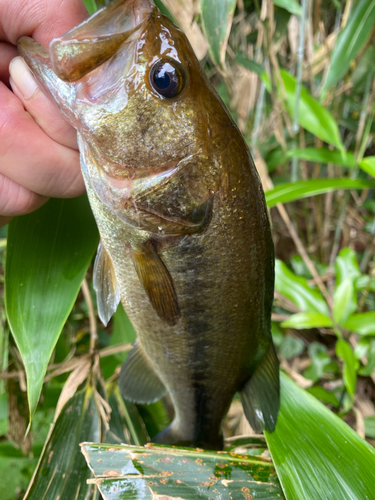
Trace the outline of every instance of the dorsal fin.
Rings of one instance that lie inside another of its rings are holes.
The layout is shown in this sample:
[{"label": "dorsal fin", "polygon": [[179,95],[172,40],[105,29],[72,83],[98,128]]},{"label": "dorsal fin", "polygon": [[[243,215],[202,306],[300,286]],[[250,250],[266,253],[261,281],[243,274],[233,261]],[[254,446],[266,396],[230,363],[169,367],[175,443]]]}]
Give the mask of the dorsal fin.
[{"label": "dorsal fin", "polygon": [[143,285],[151,303],[157,314],[162,319],[169,325],[173,325],[177,323],[180,315],[177,297],[171,275],[165,265],[160,258],[151,240],[148,240],[140,249],[136,250],[132,249],[131,256],[139,278]]},{"label": "dorsal fin", "polygon": [[152,368],[146,357],[138,340],[135,341],[133,349],[129,353],[126,360],[122,366],[119,378],[119,387],[124,398],[136,403],[143,404],[148,404],[156,401],[166,394],[166,388]]},{"label": "dorsal fin", "polygon": [[102,243],[100,241],[98,248],[94,266],[93,279],[93,285],[96,292],[98,312],[100,318],[105,327],[116,310],[121,298],[112,262]]},{"label": "dorsal fin", "polygon": [[112,56],[123,42],[137,29],[139,24],[144,20],[151,8],[149,0],[135,0],[131,2],[124,0],[116,0],[107,6],[101,9],[85,21],[62,36],[53,40],[50,45],[50,56],[53,68],[58,77],[67,82],[73,82],[78,80],[100,65]]}]

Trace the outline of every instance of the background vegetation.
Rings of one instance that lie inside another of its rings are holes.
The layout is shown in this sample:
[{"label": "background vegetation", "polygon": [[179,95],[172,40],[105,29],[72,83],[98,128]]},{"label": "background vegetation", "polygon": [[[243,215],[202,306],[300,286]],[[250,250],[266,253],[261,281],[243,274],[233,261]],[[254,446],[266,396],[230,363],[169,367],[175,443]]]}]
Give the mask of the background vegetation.
[{"label": "background vegetation", "polygon": [[[237,469],[228,457],[221,456],[225,478],[236,477],[239,492],[232,491],[233,499],[255,494],[244,480],[243,471],[268,484],[268,495],[260,498],[367,498],[365,479],[374,484],[373,472],[365,466],[373,463],[375,438],[375,197],[374,97],[375,93],[375,0],[342,1],[248,0],[166,0],[156,3],[181,26],[189,38],[207,74],[232,113],[252,152],[264,186],[271,217],[276,251],[276,285],[273,315],[273,335],[283,370],[305,391],[300,391],[283,376],[284,400],[279,431],[265,439],[253,434],[243,414],[239,399],[235,398],[225,423],[226,449],[255,456]],[[85,198],[66,201],[52,200],[34,214],[18,218],[0,232],[1,291],[6,280],[7,321],[3,293],[0,308],[0,489],[3,500],[22,498],[40,456],[41,461],[27,498],[42,498],[50,486],[46,498],[94,498],[97,493],[85,483],[91,474],[77,448],[82,441],[143,445],[168,423],[172,415],[168,399],[148,406],[134,406],[122,400],[116,386],[117,373],[136,335],[121,306],[106,329],[97,319],[90,264],[99,238]],[[301,491],[292,482],[299,472],[289,460],[291,448],[310,477],[318,477],[315,483],[303,484]],[[208,471],[199,484],[206,482],[217,465],[217,456],[201,456]],[[177,494],[186,498],[218,498],[206,484],[208,493],[196,490]],[[309,436],[322,427],[318,454]],[[339,471],[335,490],[325,490],[334,472]],[[93,0],[85,2],[91,13],[96,7]],[[160,456],[154,457],[152,449],[150,471]],[[367,442],[357,439],[344,422]],[[34,417],[25,440],[30,414]],[[123,498],[132,498],[134,485]],[[191,460],[187,450],[180,460]],[[110,486],[104,498],[122,498],[111,496]],[[86,449],[88,459],[96,449]],[[345,456],[352,458],[345,470]],[[333,441],[338,445],[331,457]],[[290,470],[279,465],[285,461]]]}]

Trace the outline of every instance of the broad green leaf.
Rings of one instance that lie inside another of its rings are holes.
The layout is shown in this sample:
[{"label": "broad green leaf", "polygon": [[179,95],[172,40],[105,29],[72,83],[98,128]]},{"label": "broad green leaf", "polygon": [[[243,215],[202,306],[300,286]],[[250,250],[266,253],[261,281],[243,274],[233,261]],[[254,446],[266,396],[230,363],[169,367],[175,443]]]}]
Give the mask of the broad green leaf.
[{"label": "broad green leaf", "polygon": [[340,151],[334,150],[330,150],[326,148],[304,148],[300,149],[296,149],[288,150],[286,155],[289,159],[294,157],[312,162],[327,163],[331,163],[347,167],[355,167],[357,164],[354,157],[352,153],[347,152],[343,155]]},{"label": "broad green leaf", "polygon": [[365,432],[367,437],[375,439],[375,415],[374,415],[364,419],[365,425]]},{"label": "broad green leaf", "polygon": [[225,68],[225,54],[234,12],[236,5],[236,0],[201,0],[202,21],[204,30],[209,46],[209,51],[212,59],[216,64],[222,68]]},{"label": "broad green leaf", "polygon": [[358,305],[355,290],[353,285],[353,281],[351,277],[347,277],[344,281],[341,282],[334,292],[333,303],[333,316],[334,322],[342,326],[344,325],[347,319],[350,315],[356,311]]},{"label": "broad green leaf", "polygon": [[33,471],[37,463],[37,459],[23,456],[4,456],[0,453],[0,484],[1,500],[12,500],[19,499],[20,490],[24,492],[26,489]]},{"label": "broad green leaf", "polygon": [[86,196],[67,200],[52,199],[38,210],[30,214],[13,219],[9,225],[5,278],[6,294],[6,306],[9,324],[26,369],[30,417],[34,413],[40,394],[47,365],[64,324],[73,306],[83,280],[98,243],[98,232]]},{"label": "broad green leaf", "polygon": [[[299,109],[299,114],[298,119],[299,125],[316,136],[329,144],[331,144],[341,151],[345,158],[345,148],[341,141],[339,131],[338,125],[329,112],[314,99],[303,86],[301,90]],[[284,70],[280,70],[286,93],[287,101],[287,105],[290,115],[293,116],[295,107],[295,99],[296,81],[294,77]]]},{"label": "broad green leaf", "polygon": [[339,253],[335,261],[336,286],[340,285],[343,281],[349,278],[353,281],[361,275],[361,272],[357,260],[356,253],[352,250],[348,248],[342,248]]},{"label": "broad green leaf", "polygon": [[100,423],[94,398],[90,389],[78,393],[66,403],[55,423],[39,461],[35,475],[32,480],[27,495],[24,500],[59,499],[66,499],[85,500],[89,498],[89,493],[93,489],[92,485],[87,485],[86,481],[90,478],[90,472],[87,468],[84,459],[79,451],[79,445],[84,439],[100,440]]},{"label": "broad green leaf", "polygon": [[364,313],[352,314],[347,320],[345,324],[345,328],[360,335],[375,335],[375,312],[366,312]]},{"label": "broad green leaf", "polygon": [[280,260],[276,259],[275,264],[275,289],[294,303],[301,311],[318,313],[328,317],[328,308],[326,303],[321,294],[318,290],[310,288],[305,278],[296,275]]},{"label": "broad green leaf", "polygon": [[272,463],[259,457],[240,455],[224,452],[217,453],[150,445],[143,447],[119,446],[82,443],[82,451],[90,468],[93,472],[104,500],[136,500],[171,499],[182,500],[229,499],[238,500],[246,498],[263,498],[269,500],[284,499],[283,495]]},{"label": "broad green leaf", "polygon": [[297,1],[295,0],[273,0],[273,3],[279,7],[283,8],[292,14],[297,15],[301,15],[302,11],[301,7]]},{"label": "broad green leaf", "polygon": [[336,355],[344,362],[343,377],[344,383],[347,390],[350,395],[354,396],[355,391],[356,387],[356,373],[358,366],[358,362],[351,347],[347,341],[343,340],[338,340],[336,344]]},{"label": "broad green leaf", "polygon": [[359,275],[355,280],[355,287],[357,291],[368,289],[368,291],[375,291],[375,277],[372,277],[368,275]]},{"label": "broad green leaf", "polygon": [[303,198],[317,195],[340,189],[356,189],[375,188],[375,182],[366,180],[342,178],[333,178],[331,179],[315,179],[282,184],[273,189],[266,192],[265,194],[268,207],[272,207],[279,203],[284,203]]},{"label": "broad green leaf", "polygon": [[297,313],[292,315],[285,321],[280,326],[284,327],[299,329],[321,328],[326,327],[332,327],[332,320],[327,316],[319,313],[313,312],[303,312],[301,313]]},{"label": "broad green leaf", "polygon": [[308,379],[313,381],[315,384],[321,378],[324,372],[325,367],[331,363],[331,358],[325,353],[317,353],[311,360],[312,362],[310,366],[303,372],[303,376]]},{"label": "broad green leaf", "polygon": [[373,29],[375,21],[375,0],[358,0],[354,5],[353,9],[349,16],[347,24],[339,35],[337,40],[334,46],[326,79],[322,90],[322,94],[328,87],[333,85],[339,81],[345,73],[349,67],[350,63],[356,56],[360,50],[366,43]]},{"label": "broad green leaf", "polygon": [[336,407],[340,406],[339,405],[339,402],[336,396],[333,392],[330,392],[323,387],[318,385],[316,385],[305,390],[312,395],[327,404],[330,404]]},{"label": "broad green leaf", "polygon": [[375,449],[357,435],[351,428],[316,399],[291,381],[285,374],[281,373],[281,406],[275,433],[264,433],[284,492],[288,500],[372,500],[374,490]]},{"label": "broad green leaf", "polygon": [[375,177],[375,156],[370,156],[372,157],[366,157],[359,163],[360,168],[370,175],[374,177]]}]

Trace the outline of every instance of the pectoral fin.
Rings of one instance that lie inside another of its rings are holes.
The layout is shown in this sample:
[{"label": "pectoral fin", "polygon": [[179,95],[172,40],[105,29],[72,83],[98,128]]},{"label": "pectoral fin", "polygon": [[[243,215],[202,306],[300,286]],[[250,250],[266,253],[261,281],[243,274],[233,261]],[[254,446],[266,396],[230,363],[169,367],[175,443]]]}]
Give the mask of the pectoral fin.
[{"label": "pectoral fin", "polygon": [[118,286],[112,262],[101,242],[100,241],[98,248],[94,266],[93,284],[97,297],[97,303],[99,316],[105,327],[116,310],[120,300],[120,290]]},{"label": "pectoral fin", "polygon": [[159,317],[165,321],[168,325],[172,325],[176,324],[180,316],[178,302],[171,275],[165,265],[160,258],[151,241],[149,240],[142,246],[140,250],[132,250],[131,255],[139,278],[143,285],[152,305]]},{"label": "pectoral fin", "polygon": [[241,393],[241,398],[245,414],[252,428],[257,432],[262,432],[262,428],[272,433],[275,429],[280,403],[279,365],[273,344],[271,343],[266,353],[260,362],[251,378],[245,385]]},{"label": "pectoral fin", "polygon": [[128,355],[121,369],[119,380],[119,387],[124,398],[136,403],[143,404],[148,404],[156,401],[166,394],[167,390],[154,371],[146,358],[142,348],[138,341],[136,341],[133,348]]}]

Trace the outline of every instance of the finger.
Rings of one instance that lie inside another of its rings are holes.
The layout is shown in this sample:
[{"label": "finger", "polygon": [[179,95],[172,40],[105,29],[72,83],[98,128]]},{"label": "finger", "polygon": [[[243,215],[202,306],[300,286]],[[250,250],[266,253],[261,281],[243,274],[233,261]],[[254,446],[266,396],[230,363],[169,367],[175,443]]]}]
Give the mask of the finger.
[{"label": "finger", "polygon": [[12,60],[9,68],[11,77],[11,84],[13,91],[23,104],[24,107],[35,120],[41,129],[52,139],[60,144],[74,149],[78,149],[76,131],[62,116],[56,104],[43,93],[23,59],[19,56]]},{"label": "finger", "polygon": [[36,123],[29,113],[25,111],[21,102],[5,85],[0,83],[0,127],[1,133],[0,150],[1,164],[0,169],[1,173],[23,186],[34,192],[44,196],[59,197],[73,197],[84,193],[84,185],[80,170],[78,151],[71,149],[56,142],[46,135]]},{"label": "finger", "polygon": [[39,195],[18,184],[4,175],[0,173],[0,225],[3,221],[3,225],[13,217],[19,215],[23,215],[32,212],[44,204],[49,199]]},{"label": "finger", "polygon": [[0,39],[6,40],[15,45],[20,36],[25,35],[31,36],[37,41],[47,47],[52,38],[59,36],[63,34],[87,18],[88,14],[86,8],[81,0],[12,0],[0,0]]},{"label": "finger", "polygon": [[17,49],[12,45],[6,42],[0,42],[0,81],[4,82],[4,83],[8,84],[9,80],[9,66],[10,62],[13,58],[17,56]]}]

